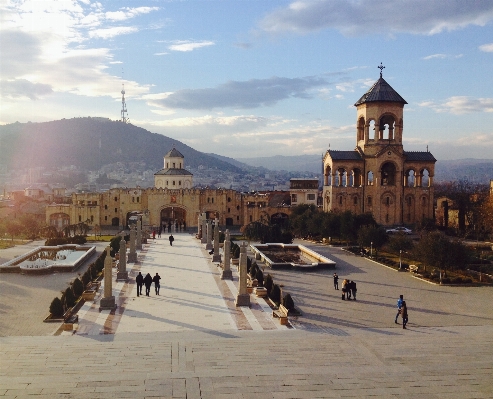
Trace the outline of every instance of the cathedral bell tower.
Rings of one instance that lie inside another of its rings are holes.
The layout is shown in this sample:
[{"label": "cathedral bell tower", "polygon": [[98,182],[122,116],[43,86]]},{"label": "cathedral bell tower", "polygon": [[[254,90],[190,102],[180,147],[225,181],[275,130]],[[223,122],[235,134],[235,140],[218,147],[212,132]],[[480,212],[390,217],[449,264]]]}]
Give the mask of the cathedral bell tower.
[{"label": "cathedral bell tower", "polygon": [[406,101],[382,78],[382,71],[385,67],[381,64],[380,67],[380,77],[374,84],[355,104],[357,108],[357,130],[356,147],[363,153],[370,155],[375,155],[384,147],[392,146],[395,151],[402,154],[403,112]]}]

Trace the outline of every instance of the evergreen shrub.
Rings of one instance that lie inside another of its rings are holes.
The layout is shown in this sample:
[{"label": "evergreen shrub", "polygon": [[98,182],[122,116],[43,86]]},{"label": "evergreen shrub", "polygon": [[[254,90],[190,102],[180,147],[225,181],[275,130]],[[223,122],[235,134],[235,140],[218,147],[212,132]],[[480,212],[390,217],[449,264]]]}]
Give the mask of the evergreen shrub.
[{"label": "evergreen shrub", "polygon": [[61,300],[57,297],[55,297],[52,301],[49,308],[49,311],[53,317],[59,317],[63,316],[64,312],[64,308]]},{"label": "evergreen shrub", "polygon": [[284,307],[285,307],[289,310],[294,310],[294,302],[290,294],[289,293],[284,296],[283,301],[282,303]]},{"label": "evergreen shrub", "polygon": [[[257,267],[257,270],[255,275],[255,279],[257,279],[259,288],[260,287],[263,287],[264,282],[264,278],[262,270],[259,270],[261,269]],[[255,264],[256,266],[256,263]]]},{"label": "evergreen shrub", "polygon": [[79,298],[82,294],[84,290],[84,286],[80,279],[78,278],[76,278],[73,283],[72,286],[72,288],[75,298]]},{"label": "evergreen shrub", "polygon": [[274,284],[269,294],[270,299],[275,303],[278,305],[279,305],[281,297],[280,299],[281,292],[278,284]]},{"label": "evergreen shrub", "polygon": [[269,294],[272,289],[273,285],[273,279],[271,275],[269,274],[266,275],[264,282],[264,286]]},{"label": "evergreen shrub", "polygon": [[73,292],[72,287],[70,286],[65,290],[64,295],[65,303],[67,308],[72,308],[75,304],[76,299]]}]

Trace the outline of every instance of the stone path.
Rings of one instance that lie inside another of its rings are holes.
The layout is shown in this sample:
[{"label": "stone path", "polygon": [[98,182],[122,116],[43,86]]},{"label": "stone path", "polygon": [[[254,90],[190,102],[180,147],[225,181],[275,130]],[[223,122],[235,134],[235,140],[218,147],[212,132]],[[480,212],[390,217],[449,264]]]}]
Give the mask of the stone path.
[{"label": "stone path", "polygon": [[[320,272],[302,275],[275,271],[275,282],[282,282],[305,314],[293,322],[295,329],[281,328],[259,304],[243,311],[230,306],[237,282],[219,281],[219,270],[194,238],[184,234],[175,236],[175,245],[171,248],[165,239],[150,244],[139,256],[140,263],[132,266],[130,283],[114,285],[114,291],[121,306],[114,315],[85,308],[81,314],[81,324],[77,333],[54,336],[16,336],[0,337],[0,398],[214,398],[479,398],[493,398],[493,314],[489,289],[438,287],[415,280],[407,273],[398,273],[336,249],[320,248],[338,262],[338,273],[358,281],[358,301],[342,301],[333,289],[330,275]],[[139,268],[143,271],[163,275],[161,296],[136,297],[133,277]],[[410,303],[410,330],[404,330],[393,323],[396,296],[402,291]]]}]

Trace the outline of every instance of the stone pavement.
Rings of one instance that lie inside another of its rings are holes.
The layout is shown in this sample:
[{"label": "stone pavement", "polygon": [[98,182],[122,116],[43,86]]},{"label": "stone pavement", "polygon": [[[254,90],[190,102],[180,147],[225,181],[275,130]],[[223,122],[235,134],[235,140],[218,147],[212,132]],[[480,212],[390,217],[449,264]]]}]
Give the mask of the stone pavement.
[{"label": "stone pavement", "polygon": [[[235,309],[233,303],[237,281],[227,282],[219,280],[219,269],[209,261],[210,257],[191,236],[177,233],[174,246],[170,247],[166,238],[149,244],[139,255],[139,263],[127,265],[131,272],[130,282],[113,285],[119,306],[115,314],[94,312],[89,305],[81,311],[81,322],[75,334],[31,337],[23,336],[0,337],[0,398],[259,398],[493,398],[493,323],[490,288],[458,288],[434,286],[414,279],[407,273],[398,273],[336,249],[316,248],[329,253],[338,263],[338,273],[358,281],[358,301],[341,301],[334,289],[328,271],[304,274],[274,271],[275,281],[283,284],[305,314],[292,322],[295,328],[287,329],[272,321],[270,312],[256,301],[251,309]],[[137,298],[133,281],[138,269],[163,276],[161,295]],[[393,322],[396,298],[402,292],[410,305],[410,330],[404,330]]]}]

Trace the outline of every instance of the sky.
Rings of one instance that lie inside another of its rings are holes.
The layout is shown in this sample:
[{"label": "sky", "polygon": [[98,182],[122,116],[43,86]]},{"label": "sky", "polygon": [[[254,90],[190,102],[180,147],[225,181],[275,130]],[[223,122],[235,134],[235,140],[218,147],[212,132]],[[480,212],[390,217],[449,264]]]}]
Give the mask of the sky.
[{"label": "sky", "polygon": [[0,0],[0,124],[19,122],[41,122],[87,116],[120,120],[122,105],[121,92],[123,85],[130,123],[183,142],[200,151],[237,158],[285,155],[322,154],[328,149],[353,150],[356,144],[356,102],[379,77],[379,64],[384,63],[383,77],[408,103],[404,109],[403,144],[406,151],[426,151],[427,146],[438,160],[472,158],[493,159],[493,0],[319,0],[315,1],[233,0],[225,1],[93,0]]}]

